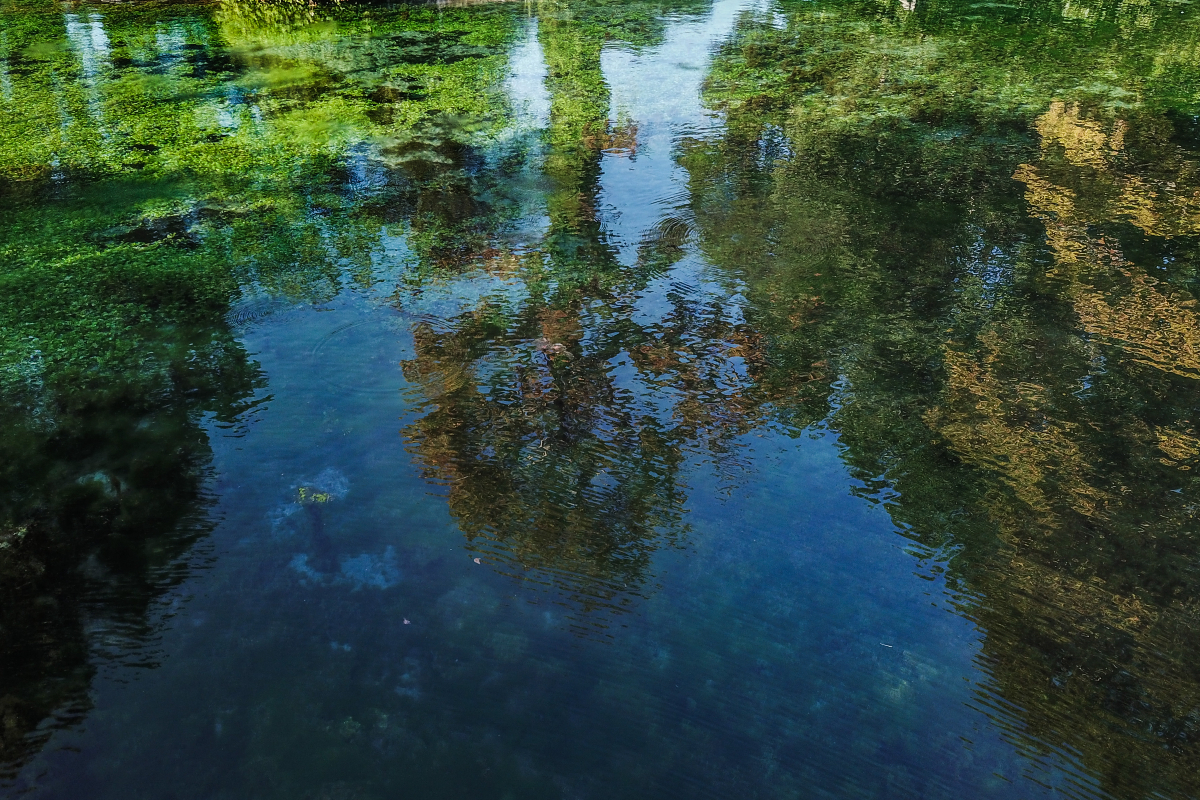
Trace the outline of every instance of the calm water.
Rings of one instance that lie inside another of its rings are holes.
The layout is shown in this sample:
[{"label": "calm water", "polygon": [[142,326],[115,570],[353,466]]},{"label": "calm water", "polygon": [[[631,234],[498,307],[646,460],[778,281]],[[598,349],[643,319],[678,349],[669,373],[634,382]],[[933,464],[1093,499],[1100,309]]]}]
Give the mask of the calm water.
[{"label": "calm water", "polygon": [[1200,798],[1200,166],[1200,11],[1188,2],[721,0],[403,5],[271,2],[61,4],[0,0],[0,793],[35,798],[1119,798]]}]

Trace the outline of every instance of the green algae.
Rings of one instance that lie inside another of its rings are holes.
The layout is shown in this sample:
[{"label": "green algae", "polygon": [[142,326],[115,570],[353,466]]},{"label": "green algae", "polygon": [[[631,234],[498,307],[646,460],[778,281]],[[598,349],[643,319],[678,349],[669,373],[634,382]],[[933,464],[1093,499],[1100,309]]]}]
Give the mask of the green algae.
[{"label": "green algae", "polygon": [[733,131],[747,119],[752,129],[767,120],[782,127],[792,148],[804,152],[804,162],[838,170],[857,181],[875,181],[882,190],[900,194],[939,191],[963,199],[994,170],[988,159],[1027,145],[1022,132],[1055,101],[1079,104],[1107,115],[1136,110],[1187,115],[1200,109],[1200,74],[1189,44],[1196,38],[1197,21],[1191,9],[1156,5],[1134,19],[1114,8],[1073,4],[1069,14],[1050,4],[1031,3],[1010,7],[959,6],[952,3],[922,4],[913,12],[891,3],[786,4],[786,26],[748,15],[739,34],[726,44],[707,79],[710,104],[729,111]]},{"label": "green algae", "polygon": [[[291,18],[278,9],[269,28],[247,28],[239,14],[254,14],[230,3],[218,9],[216,27],[186,16],[174,23],[193,49],[167,67],[150,55],[139,27],[149,18],[168,26],[156,10],[121,10],[105,16],[107,36],[116,44],[95,76],[66,88],[61,77],[75,68],[69,47],[51,50],[16,77],[0,144],[0,165],[13,197],[4,227],[6,303],[6,389],[17,391],[39,357],[37,370],[63,371],[62,382],[73,384],[90,368],[104,375],[120,370],[119,360],[136,361],[144,347],[122,332],[183,324],[173,314],[218,315],[240,285],[286,282],[291,293],[315,293],[339,271],[338,256],[323,258],[325,276],[299,277],[290,258],[281,265],[258,244],[313,256],[317,251],[298,242],[306,236],[294,223],[314,204],[346,205],[337,196],[314,196],[351,147],[410,130],[432,112],[483,119],[496,97],[492,89],[503,61],[496,48],[509,34],[510,14],[474,14],[471,31],[455,30],[465,12],[416,9],[388,25],[373,24],[367,11],[347,11],[314,28],[306,5]],[[400,69],[423,88],[424,99],[392,103],[400,109],[387,125],[371,122],[367,113],[380,107],[363,88]],[[86,195],[73,201],[78,210],[63,219],[48,218],[25,200],[53,186],[58,174],[87,179]],[[12,49],[27,49],[40,39],[32,21],[52,16],[24,6],[6,37]],[[386,45],[393,32],[439,43],[434,49],[458,55],[415,59]],[[246,98],[231,108],[225,94],[234,71]],[[446,137],[472,136],[470,125],[460,127]],[[230,48],[228,58],[216,50],[219,42]],[[254,124],[250,110],[265,120]]]}]

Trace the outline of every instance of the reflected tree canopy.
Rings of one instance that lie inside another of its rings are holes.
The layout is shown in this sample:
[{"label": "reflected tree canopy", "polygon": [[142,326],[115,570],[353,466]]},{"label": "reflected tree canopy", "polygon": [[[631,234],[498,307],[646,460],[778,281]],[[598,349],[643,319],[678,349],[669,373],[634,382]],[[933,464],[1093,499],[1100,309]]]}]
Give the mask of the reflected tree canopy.
[{"label": "reflected tree canopy", "polygon": [[[550,184],[545,200],[548,227],[535,247],[481,253],[472,265],[495,276],[507,288],[455,318],[424,320],[415,332],[416,357],[405,364],[405,376],[422,386],[428,413],[405,431],[430,478],[447,485],[450,507],[476,548],[515,573],[559,588],[583,610],[623,610],[648,580],[652,554],[665,542],[677,542],[686,531],[680,470],[688,450],[704,437],[717,445],[744,430],[740,378],[723,374],[724,359],[753,337],[716,308],[697,308],[683,292],[675,295],[677,306],[667,325],[649,326],[634,322],[637,293],[672,264],[660,243],[649,243],[634,266],[623,265],[598,213],[602,152],[636,152],[636,126],[609,119],[609,90],[600,69],[601,46],[613,38],[643,47],[659,41],[662,7],[637,4],[578,7],[539,5],[538,40],[545,55],[550,106],[549,127],[537,153]],[[579,628],[607,625],[604,613]]]},{"label": "reflected tree canopy", "polygon": [[[745,280],[771,363],[795,372],[824,361],[838,380],[807,403],[828,402],[848,463],[924,553],[946,559],[964,611],[987,632],[983,656],[1005,706],[985,708],[1035,758],[1075,751],[1113,796],[1187,796],[1198,770],[1196,615],[1197,445],[1195,422],[1200,403],[1196,364],[1196,143],[1190,117],[1198,97],[1196,64],[1181,48],[1198,24],[1190,12],[1129,5],[1073,8],[1071,15],[1035,3],[991,11],[939,3],[915,8],[834,4],[790,10],[786,28],[749,18],[712,70],[709,99],[729,111],[734,140],[697,146],[687,155],[699,234],[706,255]],[[1002,56],[1035,30],[1058,45],[1017,61]]]}]

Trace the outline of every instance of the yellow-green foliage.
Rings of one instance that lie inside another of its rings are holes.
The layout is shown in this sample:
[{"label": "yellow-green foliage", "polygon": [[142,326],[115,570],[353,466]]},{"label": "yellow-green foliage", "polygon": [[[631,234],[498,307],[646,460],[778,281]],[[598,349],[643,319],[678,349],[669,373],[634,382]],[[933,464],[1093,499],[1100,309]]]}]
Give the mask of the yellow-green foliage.
[{"label": "yellow-green foliage", "polygon": [[[1200,108],[1200,16],[1191,6],[1168,4],[1060,4],[1033,0],[1012,4],[969,3],[946,0],[908,4],[892,0],[849,2],[784,2],[785,22],[747,14],[737,35],[724,46],[707,79],[707,101],[729,113],[732,129],[756,130],[766,121],[783,127],[793,148],[840,170],[857,161],[871,181],[903,191],[902,185],[931,185],[930,172],[953,167],[941,177],[945,187],[971,183],[966,173],[982,168],[979,163],[963,169],[964,161],[981,158],[980,147],[996,150],[1027,127],[1055,101],[1077,102],[1112,113],[1132,109],[1195,111]],[[905,159],[888,160],[874,144],[879,139],[909,139]]]},{"label": "yellow-green foliage", "polygon": [[[461,121],[438,140],[469,144],[505,122],[506,107],[497,88],[507,66],[503,46],[514,32],[515,7],[474,10],[415,7],[387,14],[341,4],[226,2],[213,6],[109,6],[68,10],[37,2],[5,6],[0,39],[0,289],[5,299],[0,316],[0,363],[4,390],[37,394],[50,382],[65,388],[104,383],[116,373],[160,383],[172,370],[155,361],[153,340],[171,340],[195,321],[219,322],[239,285],[257,284],[317,300],[334,292],[340,271],[371,260],[361,238],[371,227],[351,213],[358,199],[336,178],[352,152],[387,164],[380,146],[427,129],[432,114]],[[339,209],[338,235],[327,236],[314,210]]]}]

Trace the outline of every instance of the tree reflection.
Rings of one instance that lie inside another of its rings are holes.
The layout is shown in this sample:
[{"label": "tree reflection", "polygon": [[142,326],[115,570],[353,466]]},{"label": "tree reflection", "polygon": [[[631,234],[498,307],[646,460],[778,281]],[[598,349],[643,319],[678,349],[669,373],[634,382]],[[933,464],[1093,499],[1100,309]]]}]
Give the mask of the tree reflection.
[{"label": "tree reflection", "polygon": [[[683,286],[667,294],[673,309],[654,324],[635,321],[638,295],[683,252],[669,231],[645,243],[634,266],[623,266],[598,214],[602,152],[608,150],[636,151],[636,128],[609,120],[609,93],[600,70],[600,51],[607,39],[626,37],[638,44],[653,43],[661,30],[655,6],[589,7],[539,6],[538,37],[546,57],[551,104],[543,165],[552,183],[545,200],[550,225],[536,250],[487,254],[477,263],[509,284],[520,299],[487,298],[465,314],[422,322],[415,334],[416,357],[405,363],[405,376],[422,386],[425,415],[404,431],[430,479],[446,485],[450,508],[476,549],[514,575],[553,586],[584,611],[625,609],[650,579],[651,555],[665,543],[678,543],[686,530],[681,472],[689,453],[703,450],[729,466],[738,461],[734,440],[763,417],[763,400],[752,387],[763,370],[760,337],[721,304],[703,305]],[[607,625],[609,614],[577,618],[583,629]],[[741,372],[729,365],[733,359],[745,365]]]},{"label": "tree reflection", "polygon": [[[1079,49],[1011,91],[1046,92],[1036,115],[965,100],[966,78],[988,86],[988,66],[965,53],[953,72],[913,79],[914,62],[898,63],[909,45],[936,52],[945,27],[975,42],[944,8],[926,9],[921,19],[891,30],[889,75],[869,80],[866,59],[819,62],[797,11],[794,34],[753,22],[714,70],[713,99],[727,105],[737,139],[696,147],[688,155],[699,238],[708,257],[744,277],[776,383],[824,361],[840,383],[823,382],[833,427],[868,496],[884,498],[893,517],[930,554],[946,559],[962,608],[986,632],[981,659],[993,681],[979,696],[980,705],[1035,760],[1074,754],[1112,797],[1187,796],[1200,769],[1195,712],[1200,686],[1193,630],[1197,623],[1196,520],[1200,489],[1193,476],[1199,448],[1194,420],[1200,407],[1195,280],[1197,157],[1188,121],[1146,108],[1124,111],[1097,98],[1060,100],[1036,80],[1078,69],[1097,29],[1060,20],[1048,37],[1079,34]],[[768,70],[767,54],[778,61],[806,58],[818,90],[769,90],[753,103],[739,96],[747,67]],[[842,7],[813,23],[861,56],[879,43],[861,37],[861,21]],[[814,109],[824,101],[864,110],[886,102],[904,113],[867,118],[856,128]],[[769,103],[791,112],[777,129],[748,113]],[[1129,36],[1172,38],[1166,21],[1156,17]],[[773,162],[757,155],[772,149],[789,155]],[[978,43],[981,52],[1006,45],[1000,40]],[[920,173],[889,167],[918,164]]]},{"label": "tree reflection", "polygon": [[[1194,565],[1197,487],[1191,472],[1200,453],[1194,427],[1200,396],[1196,358],[1197,324],[1188,239],[1200,232],[1192,218],[1196,156],[1170,140],[1169,124],[1162,117],[1091,118],[1078,107],[1055,103],[1036,122],[1042,157],[1015,170],[1033,214],[1044,222],[1051,259],[1042,277],[1071,312],[1066,329],[1047,326],[1029,311],[983,321],[972,341],[947,346],[947,386],[942,401],[927,419],[963,461],[982,468],[999,483],[984,504],[1007,546],[1004,567],[978,583],[990,598],[1005,598],[983,616],[997,628],[1018,634],[995,651],[997,681],[1007,697],[1028,700],[1030,731],[1049,741],[1065,740],[1098,764],[1107,790],[1124,796],[1187,786],[1199,767],[1193,711],[1200,698],[1200,676],[1194,671],[1196,649],[1182,633],[1197,624],[1197,577]],[[1068,728],[1058,722],[1061,714],[1088,715]],[[1122,746],[1112,746],[1114,731],[1120,733]]]}]

